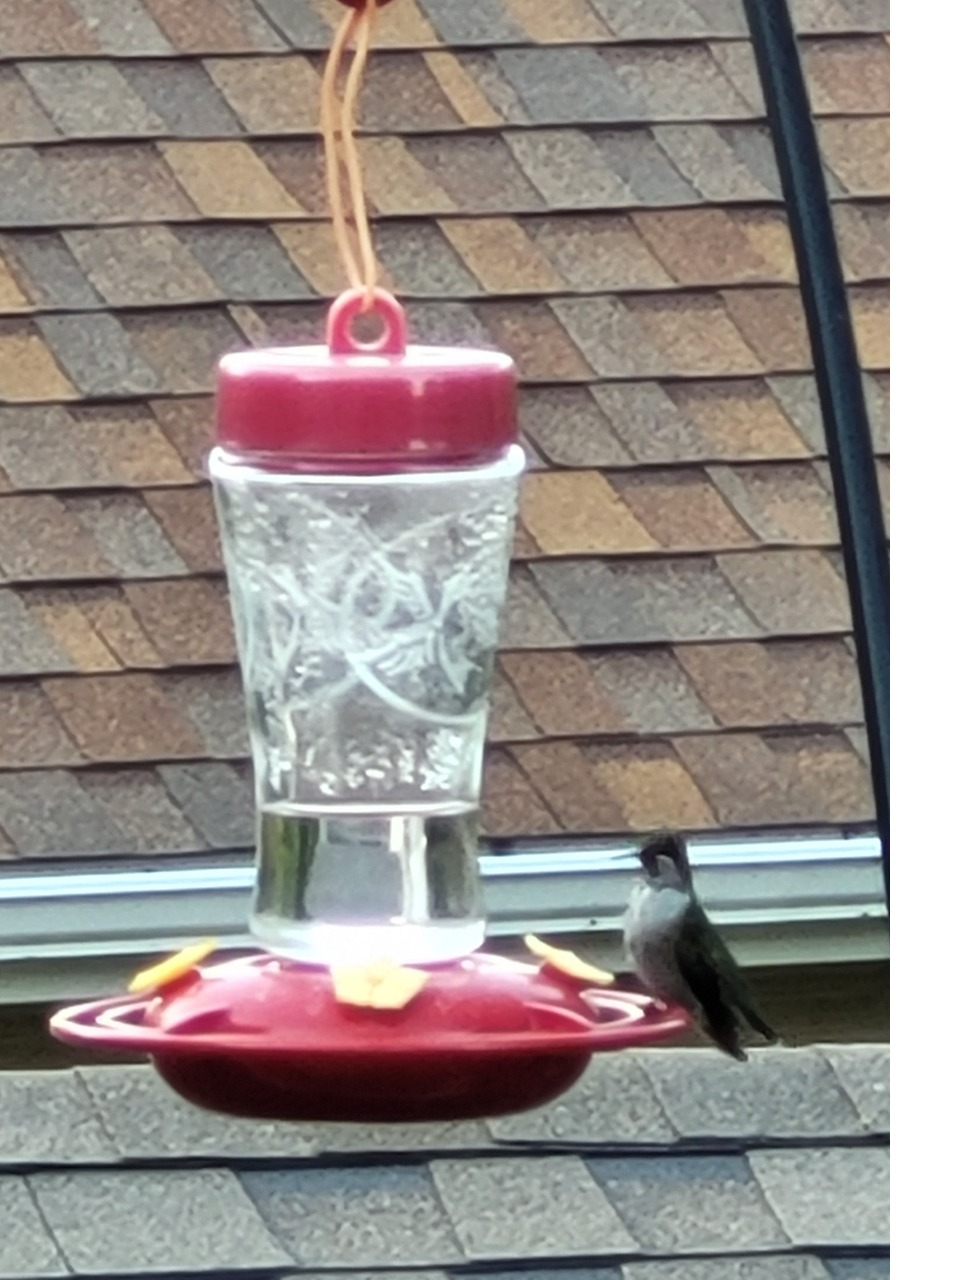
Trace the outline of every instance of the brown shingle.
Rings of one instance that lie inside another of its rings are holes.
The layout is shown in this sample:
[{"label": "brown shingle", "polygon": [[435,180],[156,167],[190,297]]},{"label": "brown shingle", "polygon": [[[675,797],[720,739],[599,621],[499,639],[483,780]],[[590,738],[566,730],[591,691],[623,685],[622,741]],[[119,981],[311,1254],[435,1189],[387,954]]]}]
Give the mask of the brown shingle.
[{"label": "brown shingle", "polygon": [[890,123],[888,118],[838,118],[822,120],[818,129],[820,144],[825,162],[847,192],[854,195],[890,195]]},{"label": "brown shingle", "polygon": [[503,123],[503,116],[484,94],[482,88],[471,75],[463,59],[459,59],[455,54],[443,51],[425,53],[423,60],[459,119],[473,127],[490,127]]},{"label": "brown shingle", "polygon": [[487,739],[494,743],[533,739],[539,736],[537,728],[523,707],[500,661],[498,661],[491,693],[491,705]]},{"label": "brown shingle", "polygon": [[544,471],[526,475],[521,496],[521,522],[541,551],[548,555],[640,552],[656,548],[657,543],[641,522],[642,517],[621,500],[615,488],[598,472],[554,472]]},{"label": "brown shingle", "polygon": [[796,274],[792,245],[784,215],[780,211],[704,208],[666,211],[647,210],[631,215],[640,235],[677,283],[695,285],[794,281]]},{"label": "brown shingle", "polygon": [[674,747],[711,803],[722,825],[733,827],[861,822],[873,819],[874,813],[869,774],[843,734],[824,734],[809,733],[786,736],[743,734],[678,739]]},{"label": "brown shingle", "polygon": [[805,40],[802,47],[804,71],[809,87],[813,109],[816,113],[848,115],[865,114],[878,115],[890,111],[890,80],[889,47],[883,38],[859,35],[853,39]]},{"label": "brown shingle", "polygon": [[0,256],[0,311],[5,312],[18,311],[29,308],[29,301],[22,291],[5,260]]},{"label": "brown shingle", "polygon": [[741,518],[763,542],[794,542],[820,545],[836,543],[837,538],[835,509],[831,491],[823,483],[816,467],[809,462],[789,465],[762,465],[710,468],[711,478]]},{"label": "brown shingle", "polygon": [[[489,118],[489,109],[463,119],[445,92],[442,85],[422,56],[415,53],[393,53],[388,56],[374,56],[368,65],[361,97],[360,118],[362,127],[371,131],[400,133],[457,128],[463,124],[472,127],[498,122]],[[468,109],[484,105],[478,86],[474,85],[472,96],[458,95]],[[469,74],[461,67],[462,74],[459,88],[464,88],[463,81],[469,82]],[[448,66],[446,80],[450,79]]]},{"label": "brown shingle", "polygon": [[724,291],[723,296],[729,318],[758,357],[764,370],[774,371],[810,368],[811,360],[804,313],[799,289],[772,288],[763,290],[732,289]]},{"label": "brown shingle", "polygon": [[4,57],[52,57],[95,53],[99,49],[95,38],[65,0],[46,0],[42,21],[38,21],[36,0],[0,0],[0,31],[3,37]]},{"label": "brown shingle", "polygon": [[[54,592],[33,593],[41,598],[27,597],[31,615],[55,641],[70,661],[61,664],[61,669],[97,672],[117,670],[120,665],[115,656],[98,635],[81,607],[69,598],[69,592]],[[43,674],[43,669],[34,668],[31,674]]]},{"label": "brown shingle", "polygon": [[851,310],[861,364],[866,368],[886,370],[890,365],[890,306],[888,289],[878,286],[860,286],[850,290]]},{"label": "brown shingle", "polygon": [[[317,141],[285,140],[260,143],[253,147],[254,153],[286,192],[311,216],[326,216],[328,212],[326,201],[324,161],[321,149]],[[365,170],[365,182],[372,213],[375,206],[369,188],[370,179],[369,166]]]},{"label": "brown shingle", "polygon": [[0,398],[12,401],[34,401],[74,399],[77,392],[61,371],[43,340],[30,322],[0,320]]},{"label": "brown shingle", "polygon": [[210,390],[214,382],[216,367],[221,356],[245,345],[225,311],[197,311],[138,313],[123,316],[124,328],[136,350],[159,376],[159,392],[189,394]]},{"label": "brown shingle", "polygon": [[276,179],[247,143],[236,141],[178,142],[160,143],[162,156],[189,197],[203,216],[218,218],[267,218],[303,215],[304,208]]},{"label": "brown shingle", "polygon": [[570,642],[570,636],[544,600],[528,570],[520,565],[514,565],[511,571],[507,597],[501,617],[500,647],[507,649],[548,648],[567,647]]},{"label": "brown shingle", "polygon": [[207,0],[199,7],[194,0],[143,0],[151,15],[174,46],[183,53],[268,51],[285,47],[282,40],[260,14],[251,0]]},{"label": "brown shingle", "polygon": [[[73,428],[68,438],[82,444],[100,459],[103,473],[109,476],[110,483],[133,487],[191,483],[192,475],[145,405],[128,403],[120,406],[77,406],[72,409]],[[77,486],[89,484],[88,478],[78,476],[74,482]]]},{"label": "brown shingle", "polygon": [[628,507],[663,548],[671,550],[714,550],[752,544],[754,540],[749,532],[702,470],[658,471],[648,473],[631,473],[613,479],[614,486]]},{"label": "brown shingle", "polygon": [[154,676],[140,674],[47,679],[41,686],[87,760],[107,763],[203,756],[206,751],[204,742],[194,727],[173,706]]},{"label": "brown shingle", "polygon": [[671,275],[645,243],[628,217],[618,215],[590,214],[527,220],[532,236],[573,288],[586,292],[642,290],[669,287],[673,282]]},{"label": "brown shingle", "polygon": [[169,793],[155,770],[142,768],[120,769],[94,770],[84,776],[85,792],[113,822],[123,835],[125,853],[163,853],[192,852],[204,849],[206,841],[189,822]]},{"label": "brown shingle", "polygon": [[146,503],[163,528],[167,536],[190,568],[196,572],[218,571],[222,566],[216,518],[210,491],[204,488],[158,490],[145,494]]},{"label": "brown shingle", "polygon": [[43,177],[51,190],[57,192],[60,203],[55,221],[79,224],[153,222],[165,219],[194,219],[198,211],[178,183],[155,145],[74,145],[44,148],[41,159]]},{"label": "brown shingle", "polygon": [[834,222],[848,280],[873,280],[890,278],[890,206],[870,205],[836,204],[833,209]]},{"label": "brown shingle", "polygon": [[124,668],[148,668],[162,666],[162,660],[126,600],[121,597],[118,590],[97,592],[91,599],[82,601],[84,612],[89,616],[98,633]]},{"label": "brown shingle", "polygon": [[505,751],[489,750],[485,762],[482,811],[482,826],[486,834],[493,837],[555,834],[561,830],[560,825],[516,764]]},{"label": "brown shingle", "polygon": [[770,383],[759,380],[738,380],[729,382],[675,383],[670,388],[671,399],[696,429],[701,441],[699,456],[709,459],[792,458],[809,456],[809,448],[773,394]]},{"label": "brown shingle", "polygon": [[173,399],[153,400],[150,406],[161,428],[193,475],[198,478],[204,474],[205,461],[213,442],[213,401],[208,395]]},{"label": "brown shingle", "polygon": [[589,762],[592,776],[620,805],[626,821],[626,829],[639,830],[673,827],[685,830],[709,829],[717,825],[715,815],[695,780],[679,760],[670,744],[647,743],[621,747],[598,745],[585,747],[584,755]]},{"label": "brown shingle", "polygon": [[205,61],[207,71],[247,130],[253,134],[312,133],[318,128],[319,77],[313,65],[305,57],[281,57],[229,58],[212,58]]},{"label": "brown shingle", "polygon": [[[0,66],[0,120],[2,124],[4,144],[53,140],[57,135],[54,127],[23,79],[18,68],[14,66]],[[7,33],[4,29],[4,39],[6,44]]]},{"label": "brown shingle", "polygon": [[4,578],[13,581],[24,580],[63,579],[108,576],[113,569],[75,518],[56,497],[41,495],[5,495],[0,498],[0,564]]},{"label": "brown shingle", "polygon": [[484,326],[494,343],[512,356],[520,368],[521,376],[531,380],[578,380],[590,378],[591,369],[556,317],[539,303],[512,302],[488,304],[482,311]]},{"label": "brown shingle", "polygon": [[17,769],[48,765],[67,765],[79,763],[81,758],[76,745],[60,722],[40,688],[34,683],[4,683],[0,687],[0,769]]},{"label": "brown shingle", "polygon": [[815,550],[780,550],[726,554],[717,558],[718,565],[745,605],[769,633],[782,635],[845,631],[849,626],[849,602],[845,585],[823,552]]},{"label": "brown shingle", "polygon": [[784,724],[842,724],[858,721],[862,716],[856,662],[841,640],[818,640],[677,647],[676,657],[695,684],[696,689],[724,727],[760,727]]},{"label": "brown shingle", "polygon": [[622,733],[628,729],[627,722],[612,700],[593,678],[590,667],[584,659],[571,652],[502,654],[501,662],[523,704],[543,734],[550,736],[579,736]]},{"label": "brown shingle", "polygon": [[715,728],[715,721],[671,651],[665,648],[646,647],[634,650],[613,650],[599,654],[589,654],[586,659],[598,685],[604,689],[618,708],[631,730],[644,735]]},{"label": "brown shingle", "polygon": [[126,584],[124,593],[165,664],[175,665],[232,663],[235,659],[234,639],[226,588],[222,581],[194,580]]},{"label": "brown shingle", "polygon": [[[450,139],[440,137],[411,139],[405,147],[396,140],[394,146],[386,147],[386,139],[369,140],[376,143],[366,169],[374,172],[379,159],[385,163],[379,183],[382,194],[373,196],[381,212],[388,212],[388,203],[402,212],[402,192],[410,192],[411,181],[417,181],[426,195],[436,183],[445,194],[445,209],[474,214],[535,210],[543,206],[543,201],[514,158],[513,135],[465,137]],[[391,171],[394,167],[402,172],[403,182],[392,199],[385,188],[394,185]],[[430,206],[437,207],[434,196],[425,207],[422,197],[413,211],[428,211]]]},{"label": "brown shingle", "polygon": [[366,191],[372,207],[381,214],[447,212],[459,207],[444,189],[446,183],[438,180],[440,175],[432,174],[412,149],[397,138],[379,137],[360,139],[360,153],[364,168]]},{"label": "brown shingle", "polygon": [[528,234],[516,220],[508,218],[441,220],[441,228],[468,268],[479,281],[483,289],[491,293],[541,293],[563,290],[565,282],[531,240]]},{"label": "brown shingle", "polygon": [[624,830],[630,825],[621,801],[594,778],[580,746],[570,742],[516,745],[510,749],[510,753],[543,801],[557,817],[565,830],[582,832]]}]

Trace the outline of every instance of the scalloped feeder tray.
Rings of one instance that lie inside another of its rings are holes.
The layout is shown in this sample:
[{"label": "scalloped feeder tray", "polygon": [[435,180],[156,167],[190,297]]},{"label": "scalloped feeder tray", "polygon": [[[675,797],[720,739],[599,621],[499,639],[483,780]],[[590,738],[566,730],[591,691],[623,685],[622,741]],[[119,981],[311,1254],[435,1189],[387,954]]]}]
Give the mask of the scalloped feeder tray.
[{"label": "scalloped feeder tray", "polygon": [[185,1099],[207,1109],[259,1119],[380,1123],[463,1120],[518,1112],[547,1103],[569,1089],[584,1072],[593,1053],[639,1046],[674,1037],[688,1027],[687,1014],[636,995],[592,988],[554,970],[477,953],[462,960],[429,968],[427,984],[402,1010],[359,1008],[336,1001],[330,970],[260,954],[189,970],[159,991],[74,1006],[55,1014],[50,1029],[62,1041],[102,1049],[150,1054],[159,1074]]}]

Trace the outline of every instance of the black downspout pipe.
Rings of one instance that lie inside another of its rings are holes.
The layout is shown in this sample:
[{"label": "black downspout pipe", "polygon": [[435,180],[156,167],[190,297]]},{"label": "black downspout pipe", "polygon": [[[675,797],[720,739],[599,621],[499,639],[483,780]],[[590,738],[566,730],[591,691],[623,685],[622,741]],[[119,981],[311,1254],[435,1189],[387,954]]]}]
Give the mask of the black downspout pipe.
[{"label": "black downspout pipe", "polygon": [[787,0],[744,0],[789,220],[811,348],[833,482],[862,691],[888,909],[890,901],[889,838],[889,556],[858,355],[813,117]]}]

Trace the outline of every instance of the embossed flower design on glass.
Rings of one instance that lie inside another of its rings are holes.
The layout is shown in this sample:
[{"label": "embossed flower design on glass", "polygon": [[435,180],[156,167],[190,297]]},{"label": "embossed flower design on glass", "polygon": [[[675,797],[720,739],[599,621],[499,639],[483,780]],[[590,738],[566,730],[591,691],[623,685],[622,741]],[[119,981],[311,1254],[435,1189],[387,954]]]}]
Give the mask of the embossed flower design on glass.
[{"label": "embossed flower design on glass", "polygon": [[395,958],[448,958],[480,946],[484,930],[475,852],[490,679],[507,582],[523,453],[516,441],[514,366],[500,353],[405,346],[399,306],[380,300],[386,336],[373,354],[353,341],[349,313],[331,316],[331,346],[230,355],[220,365],[219,444],[210,458],[250,727],[258,810],[258,886],[252,928],[269,946],[323,960],[378,948]]}]

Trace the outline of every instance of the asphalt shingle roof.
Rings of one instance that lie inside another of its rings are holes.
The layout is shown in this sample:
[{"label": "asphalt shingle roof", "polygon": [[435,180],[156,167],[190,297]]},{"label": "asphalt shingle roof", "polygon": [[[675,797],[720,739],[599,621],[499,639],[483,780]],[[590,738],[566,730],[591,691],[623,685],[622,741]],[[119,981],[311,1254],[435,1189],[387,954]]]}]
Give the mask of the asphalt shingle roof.
[{"label": "asphalt shingle roof", "polygon": [[[522,374],[522,421],[529,457],[491,724],[484,823],[492,836],[595,833],[670,824],[705,829],[868,823],[874,815],[833,499],[790,238],[741,0],[405,0],[384,9],[363,99],[360,141],[385,283],[405,299],[419,341],[494,344],[514,355]],[[315,135],[318,73],[342,5],[322,0],[0,0],[0,848],[5,858],[202,851],[251,843],[248,787],[242,709],[213,511],[202,476],[216,360],[235,346],[316,338],[324,303],[340,286]],[[888,487],[889,15],[886,0],[794,0],[794,12],[830,185],[884,490]]]},{"label": "asphalt shingle roof", "polygon": [[148,1067],[100,1067],[0,1077],[0,1277],[153,1275],[282,1277],[407,1274],[438,1280],[446,1272],[536,1276],[543,1280],[869,1280],[887,1275],[888,1050],[880,1045],[756,1051],[747,1066],[726,1063],[712,1050],[669,1050],[601,1056],[571,1093],[540,1112],[483,1123],[368,1128],[331,1125],[282,1126],[236,1120],[193,1109],[173,1096]]}]

